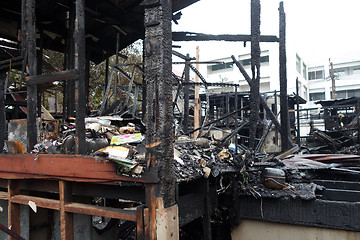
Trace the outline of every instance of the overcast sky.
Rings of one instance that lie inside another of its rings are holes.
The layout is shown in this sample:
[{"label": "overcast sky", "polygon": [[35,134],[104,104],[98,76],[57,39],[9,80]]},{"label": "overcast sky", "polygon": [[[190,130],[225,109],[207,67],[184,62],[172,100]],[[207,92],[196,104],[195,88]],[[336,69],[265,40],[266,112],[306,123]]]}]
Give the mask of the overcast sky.
[{"label": "overcast sky", "polygon": [[[335,57],[342,54],[360,52],[360,29],[359,25],[360,21],[359,13],[360,5],[360,0],[284,0],[284,6],[286,14],[287,24],[287,43],[296,46],[297,51],[309,61],[311,62],[317,59],[326,59]],[[250,0],[200,0],[200,1],[182,10],[182,17],[177,25],[173,24],[173,31],[189,31],[212,34],[250,34]],[[201,60],[208,60],[222,57],[227,57],[231,54],[236,54],[243,50],[243,43],[203,42],[193,42],[189,43],[177,42],[174,44],[183,46],[178,51],[195,56],[195,49],[196,45],[200,45],[200,56]],[[278,35],[278,24],[279,26],[278,14],[279,0],[261,0],[261,34],[266,35]]]}]

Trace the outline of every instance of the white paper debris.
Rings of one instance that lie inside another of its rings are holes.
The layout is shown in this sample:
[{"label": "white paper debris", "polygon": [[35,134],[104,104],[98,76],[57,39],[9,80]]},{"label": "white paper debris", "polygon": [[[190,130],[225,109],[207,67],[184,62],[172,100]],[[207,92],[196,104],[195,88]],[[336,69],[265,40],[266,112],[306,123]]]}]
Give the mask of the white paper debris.
[{"label": "white paper debris", "polygon": [[31,201],[29,201],[28,204],[32,210],[36,213],[37,213],[37,207],[35,202]]}]

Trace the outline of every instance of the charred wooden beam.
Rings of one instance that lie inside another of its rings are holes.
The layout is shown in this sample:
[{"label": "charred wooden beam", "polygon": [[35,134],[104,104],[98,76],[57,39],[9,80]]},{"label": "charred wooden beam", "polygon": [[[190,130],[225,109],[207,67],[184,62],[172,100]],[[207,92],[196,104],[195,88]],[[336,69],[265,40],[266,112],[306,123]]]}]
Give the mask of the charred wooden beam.
[{"label": "charred wooden beam", "polygon": [[31,85],[42,84],[48,83],[56,81],[62,81],[77,80],[79,77],[77,70],[73,69],[69,70],[65,70],[65,71],[48,74],[25,77],[25,81],[27,81],[27,85]]},{"label": "charred wooden beam", "polygon": [[[360,220],[357,215],[360,213],[360,205],[356,202],[335,201],[323,200],[306,201],[302,200],[282,199],[265,198],[259,199],[255,199],[251,196],[249,197],[241,197],[235,204],[238,208],[237,217],[245,219],[255,219],[263,221],[291,224],[298,224],[308,226],[356,231],[360,231]],[[300,212],[303,214],[294,214],[294,212]]]},{"label": "charred wooden beam", "polygon": [[168,207],[175,204],[175,186],[173,156],[173,141],[174,137],[173,122],[172,85],[173,82],[171,65],[172,59],[171,23],[172,15],[172,10],[171,1],[163,0],[154,5],[145,3],[145,13],[144,17],[145,31],[144,49],[145,61],[144,68],[147,88],[146,111],[146,122],[147,126],[146,139],[147,152],[146,153],[147,164],[148,168],[158,166],[159,168],[159,178],[160,182],[157,195],[163,199],[164,206]]},{"label": "charred wooden beam", "polygon": [[[23,57],[21,56],[17,56],[19,57],[14,57],[6,60],[0,61],[0,68],[6,67],[8,68],[11,63],[11,66],[15,63],[23,60]],[[1,42],[0,40],[0,44],[1,46]]]},{"label": "charred wooden beam", "polygon": [[[75,55],[74,44],[74,39],[75,17],[75,10],[73,5],[69,8],[68,28],[66,43],[66,61],[65,68],[69,70],[74,68]],[[65,119],[71,116],[74,116],[75,108],[75,84],[74,80],[69,82],[64,82],[64,117]]]},{"label": "charred wooden beam", "polygon": [[300,101],[299,92],[299,82],[297,77],[296,79],[296,106],[297,104],[296,109],[297,114],[296,121],[297,121],[296,124],[297,136],[296,141],[299,146],[300,146],[300,106],[299,99]]},{"label": "charred wooden beam", "polygon": [[[14,203],[12,201],[8,201],[8,225],[15,234],[20,235],[20,228],[21,230],[20,221],[20,204]],[[8,195],[9,199],[18,194],[20,194],[20,181],[18,180],[8,180],[8,186],[7,184],[8,190]],[[20,239],[10,235],[9,240]]]},{"label": "charred wooden beam", "polygon": [[182,54],[174,50],[172,50],[172,54],[182,59],[187,61],[196,60],[196,58],[190,58],[189,54],[185,55]]},{"label": "charred wooden beam", "polygon": [[[40,48],[37,52],[37,72],[38,74],[42,74],[43,64],[43,48],[44,42],[43,33],[41,29],[40,32]],[[43,101],[45,101],[45,97],[44,96],[43,91],[39,85],[37,87],[37,117],[41,117],[42,112],[41,107],[42,109],[42,102],[41,104],[42,97],[43,95]]]},{"label": "charred wooden beam", "polygon": [[20,236],[13,231],[8,228],[4,225],[0,223],[0,230],[6,233],[14,239],[19,240],[26,240]]},{"label": "charred wooden beam", "polygon": [[[17,101],[9,100],[5,100],[5,105],[16,106],[22,106],[26,107],[27,106],[27,102],[25,101]],[[4,126],[6,126],[5,124]]]},{"label": "charred wooden beam", "polygon": [[255,150],[255,153],[261,152],[260,151],[263,145],[264,144],[267,137],[271,129],[271,127],[273,123],[271,120],[270,122],[267,126],[265,132],[261,138]]},{"label": "charred wooden beam", "polygon": [[85,72],[86,68],[85,63],[86,58],[85,43],[85,16],[84,12],[85,0],[76,0],[76,15],[74,36],[75,50],[75,68],[78,72],[79,76],[75,83],[75,91],[76,113],[76,136],[75,140],[76,144],[76,154],[86,154],[85,128],[86,102],[86,95],[85,91],[86,87],[85,85],[86,81],[85,79],[86,77]]},{"label": "charred wooden beam", "polygon": [[183,120],[184,118],[183,125],[183,129],[185,134],[187,135],[189,132],[189,84],[188,84],[190,81],[190,70],[189,61],[190,57],[188,53],[186,56],[185,69],[184,71],[185,73],[184,97],[184,103]]},{"label": "charred wooden beam", "polygon": [[4,148],[4,143],[6,139],[6,122],[5,103],[4,86],[6,75],[7,74],[1,74],[0,77],[0,153],[2,153]]},{"label": "charred wooden beam", "polygon": [[205,187],[204,191],[205,195],[204,200],[204,208],[203,225],[203,229],[204,239],[211,240],[212,238],[211,218],[211,209],[210,194],[209,183],[209,179],[207,178],[204,183]]},{"label": "charred wooden beam", "polygon": [[260,10],[261,6],[260,4],[260,0],[252,0],[251,3],[251,59],[252,81],[252,86],[250,86],[250,116],[249,139],[249,145],[250,149],[255,149],[256,145],[256,135],[259,118],[260,84],[260,53],[261,55],[260,46]]},{"label": "charred wooden beam", "polygon": [[[175,41],[242,41],[244,42],[251,41],[251,35],[213,35],[200,33],[188,32],[173,32],[172,35],[172,40]],[[276,36],[266,35],[261,35],[263,36],[259,36],[259,41],[262,42],[278,42],[279,40]]]},{"label": "charred wooden beam", "polygon": [[[35,77],[37,69],[36,48],[36,38],[35,15],[35,9],[36,7],[35,0],[27,0],[26,3],[25,13],[26,15],[25,22],[26,20],[26,32],[27,40],[26,38],[27,43],[26,47],[28,59],[29,75]],[[27,150],[29,153],[37,142],[37,131],[36,120],[37,110],[36,112],[37,106],[37,85],[29,85],[27,88],[28,93],[27,100],[27,111],[28,109],[27,118]]]},{"label": "charred wooden beam", "polygon": [[287,78],[286,55],[286,18],[283,5],[283,2],[280,2],[279,11],[279,67],[280,89],[280,102],[281,134],[281,147],[282,151],[288,150],[291,146],[287,140],[290,136],[289,121],[288,102],[287,93]]}]

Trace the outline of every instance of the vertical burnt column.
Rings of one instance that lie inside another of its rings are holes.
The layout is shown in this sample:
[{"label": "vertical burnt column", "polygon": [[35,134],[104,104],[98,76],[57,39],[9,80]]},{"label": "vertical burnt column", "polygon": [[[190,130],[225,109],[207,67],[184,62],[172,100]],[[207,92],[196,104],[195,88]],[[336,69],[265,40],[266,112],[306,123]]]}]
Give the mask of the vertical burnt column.
[{"label": "vertical burnt column", "polygon": [[187,58],[185,62],[185,77],[184,96],[184,100],[183,119],[184,119],[183,126],[184,133],[187,135],[189,132],[189,90],[190,84],[189,86],[190,80],[190,66],[189,68],[190,61],[190,57],[188,53],[186,56]]},{"label": "vertical burnt column", "polygon": [[105,95],[107,87],[109,75],[109,54],[108,49],[106,55],[105,70],[105,79],[104,83],[103,94]]},{"label": "vertical burnt column", "polygon": [[[118,31],[116,41],[116,57],[115,61],[116,65],[119,64],[119,54],[120,48],[119,50],[120,46],[120,34]],[[118,98],[117,95],[118,89],[118,85],[119,77],[117,71],[115,75],[114,90],[114,102],[116,102]],[[120,106],[122,106],[122,105],[120,101]],[[116,111],[118,110],[117,108]],[[108,100],[110,101],[110,99]],[[108,103],[110,104],[110,102]],[[120,95],[121,97],[121,94]]]},{"label": "vertical burnt column", "polygon": [[[32,76],[36,75],[37,68],[36,47],[36,39],[35,16],[35,6],[36,8],[35,0],[26,0],[26,7],[25,5],[26,17],[25,19],[26,23],[26,46],[28,61],[29,75]],[[37,142],[37,128],[36,124],[37,106],[37,85],[27,85],[27,112],[28,110],[27,117],[27,150],[29,153]]]},{"label": "vertical burnt column", "polygon": [[300,146],[300,114],[299,97],[299,81],[297,77],[296,80],[296,106],[297,104],[296,110],[297,114],[295,115],[297,116],[296,119],[296,124],[297,136],[296,140],[298,145]]},{"label": "vertical burnt column", "polygon": [[259,42],[260,38],[260,0],[251,0],[251,61],[252,79],[252,83],[250,95],[250,110],[251,108],[250,116],[250,120],[249,147],[254,150],[256,146],[256,139],[255,141],[257,127],[259,116],[259,101],[260,95],[259,91],[260,81],[260,46]]},{"label": "vertical burnt column", "polygon": [[85,106],[85,115],[89,108],[89,100],[90,82],[90,52],[88,49],[86,52],[85,69],[85,99],[86,97]]},{"label": "vertical burnt column", "polygon": [[[37,74],[42,74],[43,64],[43,60],[42,55],[43,57],[43,48],[44,42],[43,33],[41,29],[40,32],[40,48],[37,52]],[[44,95],[44,93],[42,90],[41,85],[37,85],[37,116],[41,118],[42,111],[41,106],[42,108],[42,102],[41,104],[42,99],[42,95]],[[44,97],[43,100],[44,102]]]},{"label": "vertical burnt column", "polygon": [[279,11],[279,67],[280,89],[280,109],[281,115],[280,113],[281,123],[281,147],[282,151],[288,150],[290,146],[289,141],[289,114],[288,109],[287,88],[287,84],[286,51],[286,22],[284,9],[283,2],[280,2]]},{"label": "vertical burnt column", "polygon": [[[66,57],[67,55],[66,64],[66,69],[74,69],[74,38],[75,12],[74,7],[75,6],[71,5],[68,15],[68,25],[67,40],[66,53],[67,51]],[[65,119],[71,116],[74,116],[75,106],[75,82],[73,81],[65,81],[64,90],[65,91],[64,98],[65,102],[64,100],[65,106],[64,104]]]},{"label": "vertical burnt column", "polygon": [[76,0],[76,12],[75,23],[74,40],[75,46],[75,68],[78,72],[79,77],[75,84],[75,91],[76,113],[76,154],[85,154],[86,150],[85,141],[85,119],[86,109],[85,78],[86,77],[85,72],[85,27],[84,0]]},{"label": "vertical burnt column", "polygon": [[6,137],[6,121],[5,104],[4,85],[5,80],[6,76],[5,72],[1,72],[0,75],[0,153],[2,153],[3,152],[4,144]]},{"label": "vertical burnt column", "polygon": [[147,86],[146,107],[146,122],[147,126],[146,139],[146,145],[147,149],[146,156],[148,167],[155,166],[159,166],[159,186],[157,194],[163,199],[165,208],[175,204],[175,186],[173,156],[173,142],[174,138],[173,121],[172,86],[172,36],[171,29],[172,9],[171,0],[145,0],[143,3],[145,7],[145,14],[144,18],[145,24],[145,38],[144,42],[145,60],[145,78]]}]

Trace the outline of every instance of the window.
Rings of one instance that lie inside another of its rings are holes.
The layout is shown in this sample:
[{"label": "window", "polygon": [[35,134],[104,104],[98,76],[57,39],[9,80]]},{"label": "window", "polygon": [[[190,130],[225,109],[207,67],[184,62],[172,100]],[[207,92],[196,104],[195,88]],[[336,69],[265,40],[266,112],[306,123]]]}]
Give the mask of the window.
[{"label": "window", "polygon": [[[248,59],[240,60],[240,63],[244,66],[251,65],[251,58]],[[260,57],[260,63],[268,63],[269,61],[269,56],[267,55],[268,56],[264,56]]]},{"label": "window", "polygon": [[314,71],[308,72],[308,80],[310,80],[323,79],[324,73],[324,71],[322,70],[318,70],[320,71]]},{"label": "window", "polygon": [[318,92],[316,93],[310,93],[309,95],[310,101],[312,101],[325,100],[325,92]]},{"label": "window", "polygon": [[338,76],[344,76],[345,74],[345,70],[334,70],[334,74]]},{"label": "window", "polygon": [[224,69],[233,68],[233,63],[231,62],[226,62],[228,63],[224,63],[213,65],[211,67],[211,71],[215,71]]},{"label": "window", "polygon": [[353,70],[353,74],[360,74],[360,68],[356,68]]},{"label": "window", "polygon": [[299,56],[297,54],[296,56],[296,68],[299,74],[300,72],[301,74],[301,60]]},{"label": "window", "polygon": [[322,70],[318,71],[316,71],[316,77],[315,75],[316,79],[323,79],[324,77],[324,71]]},{"label": "window", "polygon": [[[336,91],[336,99],[340,99],[354,97],[360,97],[360,89],[354,89],[350,90],[344,90]],[[330,94],[331,96],[331,93]]]},{"label": "window", "polygon": [[303,77],[306,81],[306,75],[307,77],[306,71],[307,73],[307,67],[305,63],[303,63]]}]

